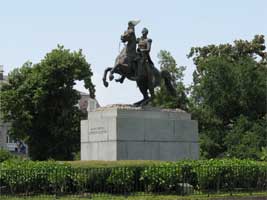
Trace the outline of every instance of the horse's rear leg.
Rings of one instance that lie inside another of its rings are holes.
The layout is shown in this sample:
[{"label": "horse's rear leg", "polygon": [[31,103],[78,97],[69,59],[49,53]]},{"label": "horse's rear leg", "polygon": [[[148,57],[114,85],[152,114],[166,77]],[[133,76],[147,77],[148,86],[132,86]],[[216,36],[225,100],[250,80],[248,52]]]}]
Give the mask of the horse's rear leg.
[{"label": "horse's rear leg", "polygon": [[134,102],[134,106],[139,106],[146,105],[150,100],[148,93],[147,89],[148,91],[148,89],[146,85],[146,84],[138,82],[138,85],[139,89],[141,92],[143,96],[143,99],[142,100],[135,103]]}]

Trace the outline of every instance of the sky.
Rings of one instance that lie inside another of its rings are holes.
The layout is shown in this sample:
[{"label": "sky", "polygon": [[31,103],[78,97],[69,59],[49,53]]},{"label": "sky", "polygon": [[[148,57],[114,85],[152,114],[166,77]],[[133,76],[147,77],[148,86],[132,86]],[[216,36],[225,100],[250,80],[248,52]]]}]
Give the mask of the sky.
[{"label": "sky", "polygon": [[[108,88],[103,87],[102,78],[104,69],[113,65],[119,50],[120,36],[127,28],[128,20],[138,19],[142,20],[136,27],[136,35],[140,36],[143,27],[147,27],[149,31],[149,37],[153,40],[151,54],[154,63],[158,62],[157,55],[161,49],[169,51],[176,60],[178,65],[187,67],[185,72],[184,83],[188,86],[192,81],[192,74],[195,69],[193,62],[185,56],[189,53],[191,47],[213,44],[230,43],[237,39],[251,40],[257,34],[263,34],[267,38],[267,0],[219,0],[145,0],[105,0],[45,0],[41,1],[31,0],[0,0],[0,65],[4,65],[5,74],[18,67],[27,61],[37,63],[49,52],[60,44],[73,51],[82,49],[87,60],[91,65],[94,74],[93,81],[96,86],[96,97],[101,106],[112,104],[131,104],[143,98],[135,83],[127,80],[123,84],[112,82]],[[77,82],[76,89],[86,92],[82,82]]]}]

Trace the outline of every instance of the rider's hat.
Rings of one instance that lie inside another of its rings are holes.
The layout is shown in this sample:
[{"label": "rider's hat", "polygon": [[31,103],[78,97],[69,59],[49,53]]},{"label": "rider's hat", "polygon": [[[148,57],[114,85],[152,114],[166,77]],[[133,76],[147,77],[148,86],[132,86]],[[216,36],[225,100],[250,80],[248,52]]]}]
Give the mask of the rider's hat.
[{"label": "rider's hat", "polygon": [[144,27],[142,30],[142,33],[148,33],[149,32],[147,28]]}]

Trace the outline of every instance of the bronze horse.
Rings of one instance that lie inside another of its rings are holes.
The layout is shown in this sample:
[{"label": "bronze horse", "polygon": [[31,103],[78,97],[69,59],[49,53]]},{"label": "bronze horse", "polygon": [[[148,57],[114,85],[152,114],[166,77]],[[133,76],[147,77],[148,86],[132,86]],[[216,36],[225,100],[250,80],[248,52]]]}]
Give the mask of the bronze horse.
[{"label": "bronze horse", "polygon": [[[154,99],[154,87],[160,86],[161,80],[164,80],[165,85],[168,91],[171,95],[176,96],[176,91],[172,84],[170,75],[168,71],[164,70],[160,71],[153,65],[148,62],[142,62],[142,66],[145,70],[144,76],[140,78],[136,79],[136,74],[137,66],[139,61],[135,59],[132,59],[132,57],[136,57],[136,38],[134,32],[126,31],[121,37],[122,42],[127,43],[120,53],[116,58],[114,67],[109,67],[105,69],[103,79],[103,84],[108,88],[108,83],[106,80],[107,74],[110,70],[109,80],[112,81],[114,78],[114,73],[121,75],[122,76],[114,81],[122,83],[126,77],[130,80],[138,82],[136,83],[141,92],[143,96],[142,100],[133,104],[136,106],[142,106],[147,104]],[[150,95],[151,96],[147,95],[149,90]]]}]

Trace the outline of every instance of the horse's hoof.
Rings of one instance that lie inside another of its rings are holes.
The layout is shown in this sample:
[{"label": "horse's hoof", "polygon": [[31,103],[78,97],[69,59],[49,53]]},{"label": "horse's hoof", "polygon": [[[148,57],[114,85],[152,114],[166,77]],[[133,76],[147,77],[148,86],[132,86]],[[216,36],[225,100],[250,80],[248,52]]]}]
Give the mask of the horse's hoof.
[{"label": "horse's hoof", "polygon": [[144,107],[142,106],[146,106],[150,103],[151,99],[149,98],[150,99],[145,99],[145,100],[141,102],[139,106]]},{"label": "horse's hoof", "polygon": [[144,100],[140,100],[142,101],[139,101],[133,104],[134,107],[141,107]]},{"label": "horse's hoof", "polygon": [[109,79],[111,82],[114,78],[114,76],[112,75],[111,76],[110,74]]},{"label": "horse's hoof", "polygon": [[142,101],[139,101],[134,103],[131,105],[134,107],[139,107],[141,102]]},{"label": "horse's hoof", "polygon": [[140,104],[139,103],[135,103],[134,102],[133,107],[140,107]]},{"label": "horse's hoof", "polygon": [[109,85],[107,81],[103,81],[104,86],[107,87],[109,86],[107,85]]}]

